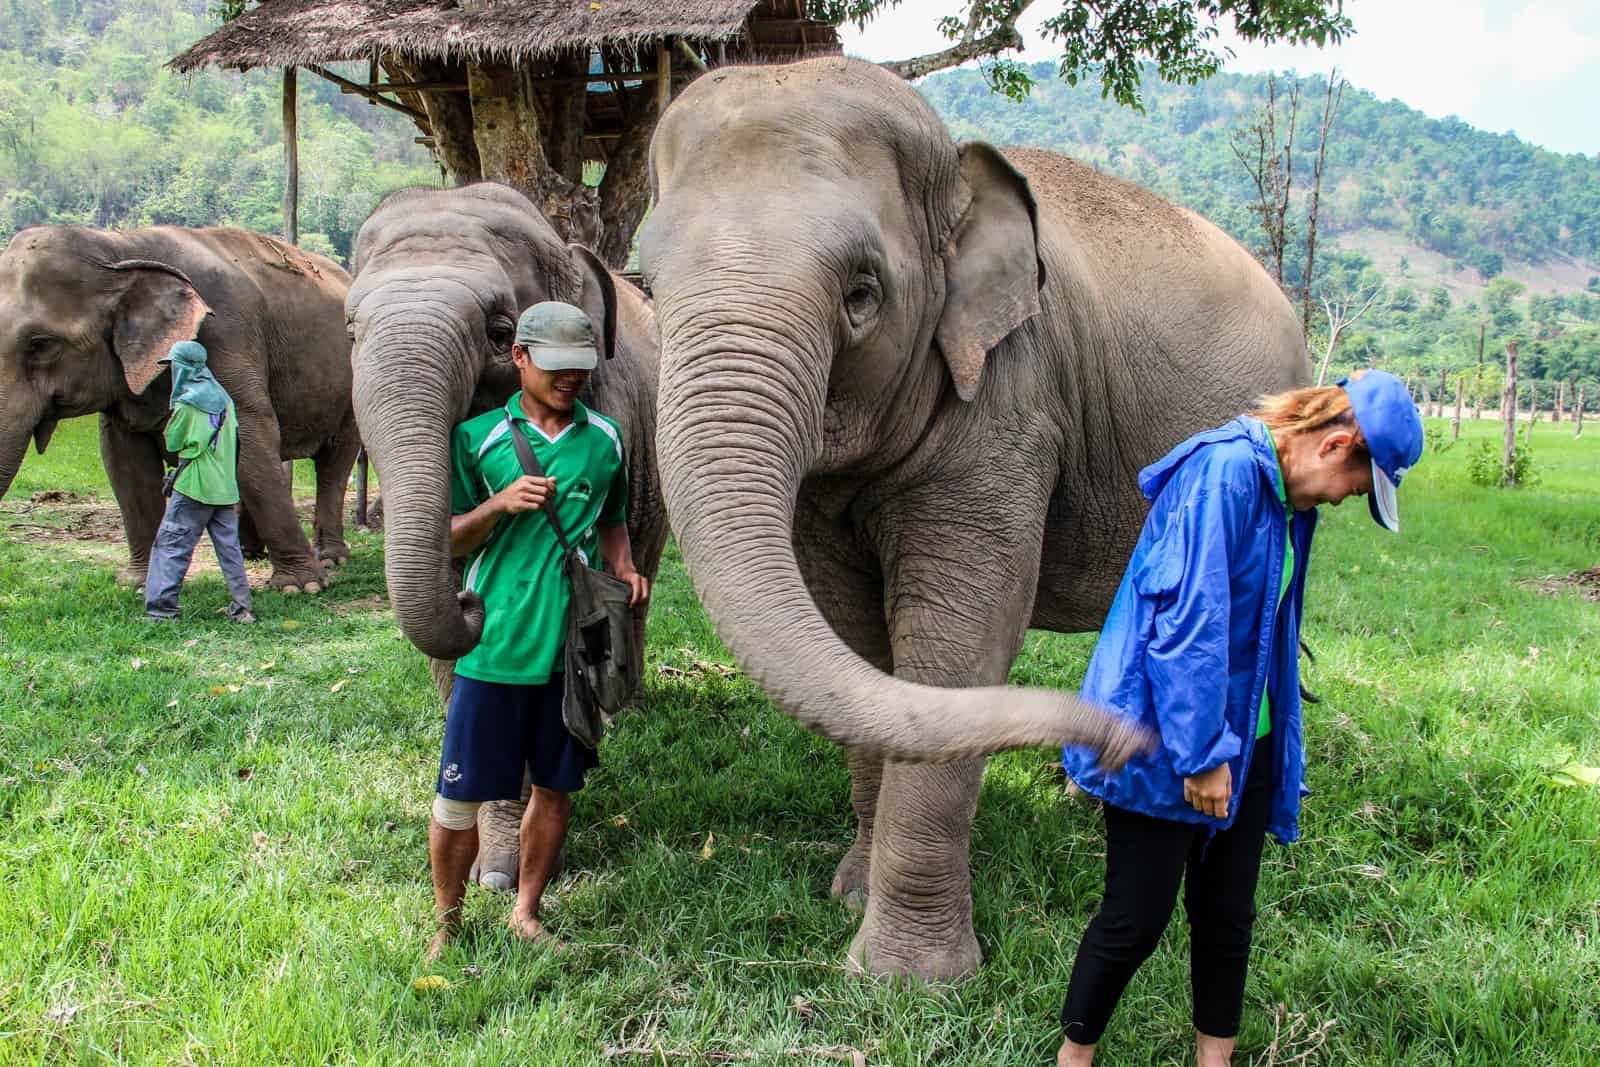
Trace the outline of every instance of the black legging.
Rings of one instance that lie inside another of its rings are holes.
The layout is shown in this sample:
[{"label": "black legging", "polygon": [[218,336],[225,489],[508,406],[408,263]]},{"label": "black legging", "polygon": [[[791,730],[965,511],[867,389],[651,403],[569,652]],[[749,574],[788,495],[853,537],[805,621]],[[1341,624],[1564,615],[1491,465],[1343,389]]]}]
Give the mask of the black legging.
[{"label": "black legging", "polygon": [[1207,826],[1159,819],[1106,805],[1106,881],[1101,909],[1087,927],[1078,952],[1061,1015],[1066,1037],[1080,1044],[1097,1044],[1128,982],[1157,945],[1171,917],[1180,883],[1187,870],[1185,908],[1191,930],[1191,977],[1194,1027],[1208,1036],[1226,1038],[1238,1035],[1255,906],[1255,893],[1272,794],[1270,735],[1257,746],[1234,824],[1208,841]]}]

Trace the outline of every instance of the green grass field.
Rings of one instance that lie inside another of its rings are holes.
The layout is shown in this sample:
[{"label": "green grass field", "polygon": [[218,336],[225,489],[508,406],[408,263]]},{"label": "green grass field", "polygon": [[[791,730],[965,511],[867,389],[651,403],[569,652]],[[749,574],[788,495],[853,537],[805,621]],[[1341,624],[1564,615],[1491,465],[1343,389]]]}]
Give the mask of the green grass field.
[{"label": "green grass field", "polygon": [[[216,614],[227,598],[215,573],[190,582],[181,627],[144,627],[136,594],[113,583],[122,548],[40,529],[79,521],[31,495],[64,488],[110,501],[90,421],[63,425],[47,457],[30,456],[0,515],[0,1063],[377,1064],[848,1064],[855,1049],[871,1064],[1048,1064],[1059,1040],[1055,1018],[1079,935],[1097,903],[1101,874],[1099,816],[1054,780],[1043,749],[992,760],[974,834],[976,925],[987,962],[979,978],[958,987],[912,988],[850,978],[838,969],[854,923],[826,894],[833,868],[853,834],[841,755],[773,710],[751,683],[704,666],[728,663],[674,556],[661,574],[649,638],[652,668],[646,703],[607,740],[603,767],[580,798],[551,924],[571,949],[555,956],[510,943],[503,929],[508,900],[474,891],[465,940],[430,971],[418,963],[431,923],[424,835],[442,720],[424,665],[384,611],[380,537],[356,535],[354,561],[320,598],[257,592],[258,628],[232,628]],[[1466,482],[1463,444],[1426,459],[1405,483],[1402,538],[1377,531],[1359,501],[1328,513],[1314,563],[1306,636],[1318,656],[1305,681],[1324,701],[1306,710],[1310,785],[1301,844],[1268,850],[1239,1064],[1593,1064],[1600,1060],[1600,788],[1556,784],[1553,767],[1600,764],[1600,603],[1538,586],[1600,561],[1600,432],[1575,443],[1567,424],[1535,429],[1538,488],[1484,491]],[[1186,932],[1180,920],[1130,989],[1102,1049],[1108,1065],[1181,1064],[1191,1055]],[[1018,682],[1073,687],[1093,638],[1036,634],[1015,669]],[[412,981],[431,972],[449,987],[418,991]]]}]

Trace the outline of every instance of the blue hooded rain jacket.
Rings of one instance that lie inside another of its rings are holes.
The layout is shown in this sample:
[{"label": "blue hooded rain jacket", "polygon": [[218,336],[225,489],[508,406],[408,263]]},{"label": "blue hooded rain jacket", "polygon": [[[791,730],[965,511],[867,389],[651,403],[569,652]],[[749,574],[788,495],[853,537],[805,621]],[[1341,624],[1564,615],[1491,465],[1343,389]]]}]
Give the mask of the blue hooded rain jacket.
[{"label": "blue hooded rain jacket", "polygon": [[[1081,691],[1083,697],[1133,717],[1162,738],[1157,753],[1133,758],[1116,774],[1102,771],[1092,750],[1069,745],[1063,752],[1063,768],[1083,790],[1117,807],[1155,817],[1224,829],[1232,824],[1253,756],[1264,687],[1270,697],[1271,731],[1261,742],[1274,746],[1277,774],[1267,829],[1285,845],[1296,838],[1304,775],[1297,648],[1307,564],[1317,512],[1296,513],[1292,529],[1295,570],[1279,611],[1286,513],[1277,491],[1281,471],[1264,423],[1243,415],[1221,427],[1192,436],[1140,474],[1140,488],[1153,505],[1096,645]],[[1233,790],[1226,821],[1201,814],[1183,799],[1183,779],[1215,767],[1230,762]]]}]

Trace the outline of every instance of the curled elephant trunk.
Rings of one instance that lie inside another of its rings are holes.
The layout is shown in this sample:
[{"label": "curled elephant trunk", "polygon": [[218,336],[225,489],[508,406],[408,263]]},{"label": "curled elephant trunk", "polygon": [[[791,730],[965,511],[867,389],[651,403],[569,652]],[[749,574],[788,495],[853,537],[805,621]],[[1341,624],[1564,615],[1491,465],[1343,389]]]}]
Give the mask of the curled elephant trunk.
[{"label": "curled elephant trunk", "polygon": [[1033,744],[1084,743],[1100,749],[1107,764],[1117,765],[1143,747],[1142,731],[1063,692],[1006,688],[947,689],[916,684],[885,675],[850,650],[826,622],[804,584],[793,549],[792,528],[797,490],[821,440],[827,360],[794,354],[783,342],[720,322],[706,328],[704,311],[683,314],[684,329],[672,330],[672,313],[663,306],[663,369],[658,440],[663,486],[678,542],[695,587],[723,640],[743,667],[782,709],[808,728],[848,747],[905,760],[944,761]]},{"label": "curled elephant trunk", "polygon": [[467,382],[438,372],[440,353],[422,347],[416,338],[437,335],[412,323],[375,324],[354,354],[354,406],[362,438],[380,475],[385,513],[385,570],[390,597],[400,629],[419,650],[436,659],[456,660],[477,645],[484,625],[483,604],[474,593],[455,594],[449,540],[450,433],[457,413],[466,409]]}]

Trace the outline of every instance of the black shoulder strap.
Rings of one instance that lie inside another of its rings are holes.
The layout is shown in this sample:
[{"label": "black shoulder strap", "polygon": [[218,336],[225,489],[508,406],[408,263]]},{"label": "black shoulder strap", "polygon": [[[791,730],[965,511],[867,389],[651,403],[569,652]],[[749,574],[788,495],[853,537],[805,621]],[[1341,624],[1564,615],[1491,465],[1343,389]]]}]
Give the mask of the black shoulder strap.
[{"label": "black shoulder strap", "polygon": [[[547,477],[536,456],[528,437],[512,417],[508,415],[507,421],[519,462],[526,474],[541,478]],[[540,510],[549,523],[565,553],[571,554],[575,551],[555,514],[555,500],[553,495]]]}]

